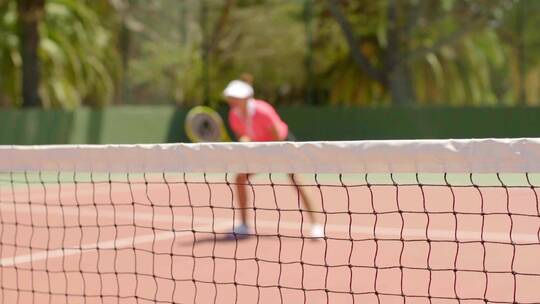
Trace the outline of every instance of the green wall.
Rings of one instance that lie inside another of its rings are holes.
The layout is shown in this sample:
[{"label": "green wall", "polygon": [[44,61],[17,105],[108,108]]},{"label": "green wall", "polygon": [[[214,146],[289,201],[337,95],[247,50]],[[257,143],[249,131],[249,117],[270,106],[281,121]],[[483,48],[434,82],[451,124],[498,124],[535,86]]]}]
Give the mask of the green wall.
[{"label": "green wall", "polygon": [[[278,109],[296,137],[300,140],[348,140],[371,139],[459,138],[503,137],[540,137],[540,108],[347,108],[292,106]],[[138,143],[187,142],[182,126],[187,110],[170,106],[129,106],[127,107],[110,107],[100,111],[83,108],[73,112],[56,110],[46,111],[36,109],[0,111],[0,144],[27,144]],[[226,108],[219,111],[226,116]]]},{"label": "green wall", "polygon": [[181,125],[185,116],[185,111],[166,106],[150,107],[131,107],[113,107],[102,110],[92,110],[84,108],[72,112],[57,110],[45,111],[37,109],[0,111],[0,144],[94,144],[115,143],[119,144],[134,143],[150,143],[187,141]]},{"label": "green wall", "polygon": [[344,140],[367,139],[423,139],[509,137],[535,137],[540,136],[540,108],[364,108],[320,108],[292,107],[282,112],[282,116],[289,124],[294,133],[304,140]]}]

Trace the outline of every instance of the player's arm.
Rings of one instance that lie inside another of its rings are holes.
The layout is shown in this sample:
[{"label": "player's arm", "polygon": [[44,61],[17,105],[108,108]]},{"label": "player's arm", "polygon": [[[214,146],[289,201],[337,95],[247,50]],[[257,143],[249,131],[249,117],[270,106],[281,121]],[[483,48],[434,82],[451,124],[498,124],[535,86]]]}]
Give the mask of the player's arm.
[{"label": "player's arm", "polygon": [[279,141],[284,139],[280,137],[279,131],[278,128],[278,124],[282,122],[281,121],[279,116],[275,110],[275,109],[271,108],[268,113],[264,117],[266,127],[267,125],[267,129],[272,135],[272,140],[275,141]]},{"label": "player's arm", "polygon": [[273,123],[269,125],[269,129],[272,135],[273,135],[273,139],[274,141],[278,141],[282,139],[279,138],[279,132],[277,127],[275,123]]},{"label": "player's arm", "polygon": [[242,124],[238,119],[238,117],[237,117],[230,112],[228,117],[229,119],[229,124],[235,136],[239,142],[248,142],[252,140],[246,135],[245,129]]},{"label": "player's arm", "polygon": [[241,135],[238,139],[239,142],[250,142],[251,140],[252,139],[248,137],[250,136],[244,135],[242,137]]}]

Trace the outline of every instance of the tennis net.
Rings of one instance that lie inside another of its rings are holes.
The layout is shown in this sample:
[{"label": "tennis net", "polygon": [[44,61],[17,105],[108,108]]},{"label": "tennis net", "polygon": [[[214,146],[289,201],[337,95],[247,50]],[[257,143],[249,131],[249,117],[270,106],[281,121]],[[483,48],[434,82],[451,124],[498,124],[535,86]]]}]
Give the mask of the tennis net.
[{"label": "tennis net", "polygon": [[[209,144],[185,145],[54,146],[0,147],[0,303],[420,303],[540,303],[540,297],[540,206],[538,195],[540,180],[540,139],[497,140],[470,140]],[[237,232],[245,212],[247,230]],[[244,189],[247,205],[243,208],[238,202]],[[244,180],[239,173],[250,173]]]}]

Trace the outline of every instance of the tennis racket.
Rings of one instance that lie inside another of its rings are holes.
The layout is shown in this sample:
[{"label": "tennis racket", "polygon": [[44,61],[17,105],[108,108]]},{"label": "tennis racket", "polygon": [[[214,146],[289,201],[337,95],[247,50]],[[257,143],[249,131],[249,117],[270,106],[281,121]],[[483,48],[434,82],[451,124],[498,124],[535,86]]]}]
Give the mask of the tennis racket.
[{"label": "tennis racket", "polygon": [[188,138],[195,143],[204,142],[208,142],[231,141],[221,117],[216,111],[209,107],[205,106],[196,106],[189,111],[185,120],[185,131]]}]

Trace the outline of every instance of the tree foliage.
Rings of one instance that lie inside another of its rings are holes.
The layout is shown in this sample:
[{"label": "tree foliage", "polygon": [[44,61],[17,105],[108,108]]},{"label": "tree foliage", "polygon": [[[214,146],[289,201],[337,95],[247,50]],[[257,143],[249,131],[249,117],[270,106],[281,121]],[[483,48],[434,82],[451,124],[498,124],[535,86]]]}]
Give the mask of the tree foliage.
[{"label": "tree foliage", "polygon": [[[102,21],[96,12],[86,1],[74,0],[47,0],[45,6],[45,15],[39,29],[40,36],[39,57],[42,66],[41,71],[40,96],[43,107],[54,107],[73,108],[85,103],[95,105],[102,105],[108,103],[113,97],[115,89],[114,82],[117,65],[117,56],[114,41],[115,34],[103,26]],[[22,58],[19,49],[20,40],[17,34],[17,15],[15,1],[5,1],[0,8],[0,31],[5,38],[0,43],[0,63],[2,71],[2,75],[6,75],[2,82],[1,98],[7,103],[18,105],[22,104],[22,96],[20,92],[22,86],[21,79]]]},{"label": "tree foliage", "polygon": [[[490,104],[497,101],[490,76],[494,70],[504,64],[500,40],[497,35],[495,24],[500,23],[507,10],[512,7],[511,1],[504,0],[482,1],[451,0],[445,1],[409,1],[389,0],[373,2],[365,6],[353,1],[344,4],[335,0],[328,0],[334,17],[324,21],[330,29],[336,19],[347,39],[348,45],[342,48],[340,57],[332,63],[329,72],[338,87],[332,86],[332,99],[336,102],[342,101],[368,103],[379,100],[386,100],[398,103],[409,103],[414,100],[421,103]],[[327,39],[337,37],[335,28],[324,34]],[[360,84],[354,84],[343,77],[360,79]]]},{"label": "tree foliage", "polygon": [[[42,63],[40,93],[43,106],[71,108],[84,104],[101,106],[111,103],[170,103],[192,105],[206,102],[217,104],[221,99],[221,91],[227,82],[246,72],[252,74],[258,96],[276,103],[298,103],[307,101],[318,104],[361,105],[417,104],[424,105],[540,105],[540,36],[536,30],[540,22],[540,1],[532,0],[202,0],[47,0],[45,17],[40,27],[41,39],[39,57]],[[0,0],[0,105],[20,105],[22,97],[20,39],[17,30],[16,0]]]}]

